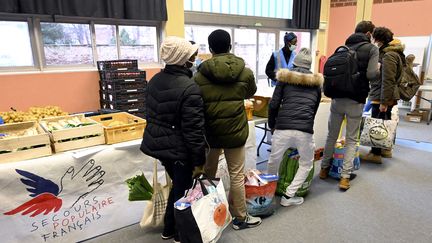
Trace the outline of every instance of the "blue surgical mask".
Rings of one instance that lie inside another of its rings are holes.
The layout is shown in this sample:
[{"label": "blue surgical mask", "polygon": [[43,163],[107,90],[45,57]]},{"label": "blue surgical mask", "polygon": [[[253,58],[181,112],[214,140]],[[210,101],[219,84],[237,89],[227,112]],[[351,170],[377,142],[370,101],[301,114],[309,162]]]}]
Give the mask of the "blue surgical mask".
[{"label": "blue surgical mask", "polygon": [[291,45],[289,48],[290,51],[294,51],[297,47],[296,45]]}]

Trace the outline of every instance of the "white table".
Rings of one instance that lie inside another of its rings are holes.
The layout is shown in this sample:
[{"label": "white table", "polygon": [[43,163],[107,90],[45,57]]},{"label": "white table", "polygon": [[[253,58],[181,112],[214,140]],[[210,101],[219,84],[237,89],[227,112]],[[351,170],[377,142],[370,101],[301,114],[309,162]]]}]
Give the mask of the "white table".
[{"label": "white table", "polygon": [[[423,99],[424,100],[430,103],[430,108],[428,110],[428,117],[426,123],[427,121],[427,125],[429,125],[431,120],[432,114],[432,100],[430,99],[425,98],[421,96],[416,95],[413,103],[416,104],[417,102],[417,98]],[[419,87],[419,91],[426,92],[432,92],[432,85],[422,85]]]}]

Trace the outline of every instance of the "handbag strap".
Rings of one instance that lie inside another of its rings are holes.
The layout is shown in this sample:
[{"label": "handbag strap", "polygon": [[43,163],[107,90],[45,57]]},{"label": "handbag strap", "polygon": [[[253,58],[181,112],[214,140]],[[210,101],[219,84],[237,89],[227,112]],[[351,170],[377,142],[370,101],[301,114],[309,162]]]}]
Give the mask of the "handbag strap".
[{"label": "handbag strap", "polygon": [[156,191],[160,190],[160,184],[158,182],[157,164],[157,162],[158,164],[157,159],[154,160],[153,177],[153,190]]},{"label": "handbag strap", "polygon": [[[161,189],[160,184],[158,182],[158,176],[157,169],[158,161],[156,158],[154,161],[153,178],[153,189],[156,190],[155,186],[159,190]],[[171,188],[172,188],[172,183],[171,179],[165,169],[165,173],[166,185],[170,186],[168,187]]]}]

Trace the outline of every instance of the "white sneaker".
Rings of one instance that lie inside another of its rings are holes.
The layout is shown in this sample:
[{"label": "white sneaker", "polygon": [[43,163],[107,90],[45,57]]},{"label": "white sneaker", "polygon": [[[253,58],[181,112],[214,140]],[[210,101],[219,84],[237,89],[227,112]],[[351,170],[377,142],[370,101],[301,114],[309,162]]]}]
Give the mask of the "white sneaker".
[{"label": "white sneaker", "polygon": [[294,205],[300,205],[304,202],[304,198],[302,197],[295,197],[295,196],[288,199],[287,198],[284,194],[281,198],[281,200],[280,204],[285,207],[286,207]]},{"label": "white sneaker", "polygon": [[232,225],[233,229],[237,230],[241,230],[243,229],[256,227],[262,223],[262,221],[260,217],[254,217],[248,214],[247,213],[245,220],[243,221],[239,221],[238,219],[234,218],[233,222],[232,220]]}]

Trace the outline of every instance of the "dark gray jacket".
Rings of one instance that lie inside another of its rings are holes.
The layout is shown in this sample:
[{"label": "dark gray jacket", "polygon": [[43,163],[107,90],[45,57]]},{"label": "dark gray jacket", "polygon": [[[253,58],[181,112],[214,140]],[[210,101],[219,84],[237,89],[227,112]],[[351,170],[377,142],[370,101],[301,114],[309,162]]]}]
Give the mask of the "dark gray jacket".
[{"label": "dark gray jacket", "polygon": [[282,68],[277,74],[277,78],[278,82],[269,105],[269,111],[268,124],[271,129],[286,130],[297,130],[313,134],[314,119],[321,99],[321,88],[323,81],[323,76],[320,74],[313,74],[307,69],[296,67],[291,71]]},{"label": "dark gray jacket", "polygon": [[204,106],[200,90],[198,86],[191,78],[192,74],[190,70],[184,67],[172,65],[167,65],[162,71],[157,74],[149,81],[146,99],[147,118],[147,125],[145,129],[141,146],[141,150],[146,154],[165,162],[183,161],[194,166],[205,164],[204,112]]},{"label": "dark gray jacket", "polygon": [[371,44],[369,38],[365,34],[361,33],[354,33],[346,40],[345,45],[352,49],[358,48],[356,52],[357,54],[358,65],[358,69],[360,73],[360,87],[357,93],[354,97],[346,97],[356,101],[360,103],[365,103],[367,97],[370,89],[370,81],[379,79],[380,71],[379,73],[378,64],[379,52],[377,47],[375,45]]}]

